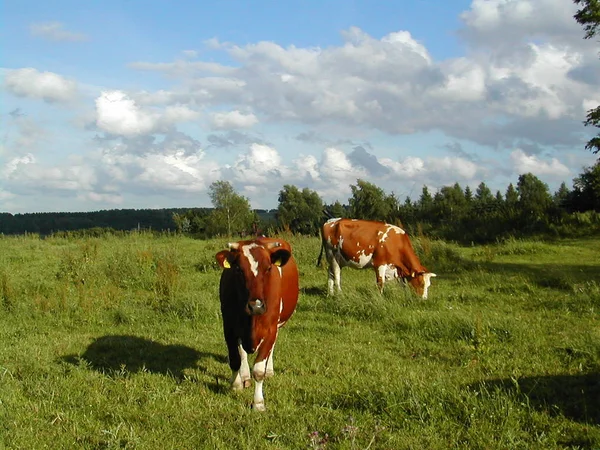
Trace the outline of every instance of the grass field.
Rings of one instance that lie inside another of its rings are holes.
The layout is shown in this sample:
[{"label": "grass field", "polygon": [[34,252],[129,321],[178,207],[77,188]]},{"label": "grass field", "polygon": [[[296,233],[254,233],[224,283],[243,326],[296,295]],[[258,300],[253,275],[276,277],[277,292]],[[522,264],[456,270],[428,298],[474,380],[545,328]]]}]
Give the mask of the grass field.
[{"label": "grass field", "polygon": [[326,270],[315,266],[320,244],[317,238],[289,237],[300,267],[301,294],[296,314],[280,333],[275,356],[275,377],[265,381],[266,413],[251,411],[252,389],[237,394],[228,390],[229,375],[218,303],[218,277],[214,254],[225,246],[225,240],[200,241],[178,236],[154,236],[142,233],[123,237],[72,239],[25,237],[0,237],[0,448],[15,449],[197,449],[201,448],[242,449],[436,449],[440,448],[504,449],[600,448],[600,239],[545,242],[510,240],[491,246],[461,247],[424,239],[413,241],[426,266],[436,273],[428,300],[418,299],[400,285],[387,284],[383,297],[376,292],[374,271],[342,270],[342,294],[334,298],[325,296]]}]

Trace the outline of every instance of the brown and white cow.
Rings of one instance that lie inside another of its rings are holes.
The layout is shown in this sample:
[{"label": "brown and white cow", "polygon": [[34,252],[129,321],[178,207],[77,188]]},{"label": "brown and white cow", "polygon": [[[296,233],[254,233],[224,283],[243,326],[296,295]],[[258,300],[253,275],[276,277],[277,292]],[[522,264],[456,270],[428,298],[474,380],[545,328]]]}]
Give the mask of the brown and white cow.
[{"label": "brown and white cow", "polygon": [[334,294],[334,284],[341,291],[340,281],[341,273],[341,268],[346,266],[359,269],[370,267],[375,268],[377,284],[381,293],[386,280],[397,278],[409,283],[420,297],[427,298],[431,277],[436,277],[435,273],[429,272],[420,262],[410,242],[408,235],[402,228],[381,222],[363,220],[334,218],[327,221],[322,227],[321,233],[322,239],[322,245],[317,265],[319,266],[324,249],[329,266],[328,271],[328,294]]},{"label": "brown and white cow", "polygon": [[263,385],[264,379],[273,375],[273,352],[279,329],[285,324],[295,311],[299,293],[298,269],[291,252],[291,245],[284,240],[269,238],[257,238],[228,244],[229,249],[218,252],[215,257],[223,270],[220,281],[220,298],[224,335],[228,351],[230,367],[232,371],[231,387],[235,390],[240,390],[251,385],[247,354],[257,353],[252,372],[255,383],[255,388],[252,407],[260,411],[264,410]]}]

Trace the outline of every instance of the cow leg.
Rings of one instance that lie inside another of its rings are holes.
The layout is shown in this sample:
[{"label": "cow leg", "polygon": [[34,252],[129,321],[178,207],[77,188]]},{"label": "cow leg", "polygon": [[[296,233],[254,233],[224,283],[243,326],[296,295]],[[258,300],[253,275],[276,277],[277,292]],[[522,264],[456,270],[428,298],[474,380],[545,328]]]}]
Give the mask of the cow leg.
[{"label": "cow leg", "polygon": [[334,292],[334,283],[338,291],[341,291],[341,268],[339,264],[335,258],[332,258],[329,264],[328,275],[328,293],[333,296]]},{"label": "cow leg", "polygon": [[253,409],[259,411],[264,411],[265,409],[263,393],[263,383],[266,376],[267,376],[268,362],[272,357],[272,353],[275,342],[277,331],[275,330],[270,333],[270,338],[265,339],[259,350],[253,367],[252,374],[255,384],[254,396],[252,406]]},{"label": "cow leg", "polygon": [[270,354],[267,359],[267,363],[266,367],[265,378],[269,378],[273,376],[274,374],[273,360],[274,356],[274,348],[275,344],[274,343]]},{"label": "cow leg", "polygon": [[265,409],[263,393],[263,384],[266,373],[266,364],[267,360],[263,359],[254,363],[253,370],[253,376],[255,383],[254,397],[253,399],[252,408],[258,411],[264,411]]},{"label": "cow leg", "polygon": [[250,368],[249,368],[247,352],[245,351],[240,343],[238,346],[239,353],[241,357],[241,366],[239,371],[242,383],[244,388],[251,386],[251,381]]},{"label": "cow leg", "polygon": [[376,275],[377,285],[381,294],[383,294],[383,290],[384,286],[387,267],[385,265],[381,265],[376,268]]},{"label": "cow leg", "polygon": [[249,387],[251,383],[250,378],[250,372],[246,353],[239,342],[233,342],[228,340],[229,364],[232,371],[231,384],[233,390],[241,390],[246,387]]}]

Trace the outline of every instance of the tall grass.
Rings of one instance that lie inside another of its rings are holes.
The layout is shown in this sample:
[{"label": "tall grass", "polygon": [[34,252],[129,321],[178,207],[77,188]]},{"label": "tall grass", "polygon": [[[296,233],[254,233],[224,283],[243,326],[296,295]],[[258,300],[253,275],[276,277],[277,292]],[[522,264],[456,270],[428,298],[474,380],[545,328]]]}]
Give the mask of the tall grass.
[{"label": "tall grass", "polygon": [[399,283],[387,283],[383,296],[377,292],[374,271],[342,269],[342,293],[332,298],[326,295],[326,270],[315,266],[320,246],[319,239],[287,235],[300,268],[301,294],[297,312],[280,332],[275,354],[275,376],[265,382],[266,414],[250,411],[252,392],[232,393],[228,386],[229,372],[218,307],[218,271],[213,255],[226,245],[226,240],[199,241],[183,237],[136,233],[124,236],[84,237],[55,237],[41,240],[36,236],[0,238],[0,448],[319,448],[323,449],[484,448],[599,448],[600,444],[600,331],[597,320],[600,309],[600,242],[593,239],[549,243],[508,239],[488,246],[461,247],[421,236],[412,241],[424,264],[439,276],[433,280],[429,300],[419,299]]}]

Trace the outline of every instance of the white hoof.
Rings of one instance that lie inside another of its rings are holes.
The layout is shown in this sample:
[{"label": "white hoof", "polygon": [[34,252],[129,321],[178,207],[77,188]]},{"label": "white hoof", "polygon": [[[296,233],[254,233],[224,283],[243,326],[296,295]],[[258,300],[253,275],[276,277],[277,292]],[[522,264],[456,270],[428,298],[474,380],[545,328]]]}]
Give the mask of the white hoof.
[{"label": "white hoof", "polygon": [[264,403],[265,402],[260,402],[262,403],[252,403],[251,408],[256,411],[260,411],[261,412],[266,410]]}]

